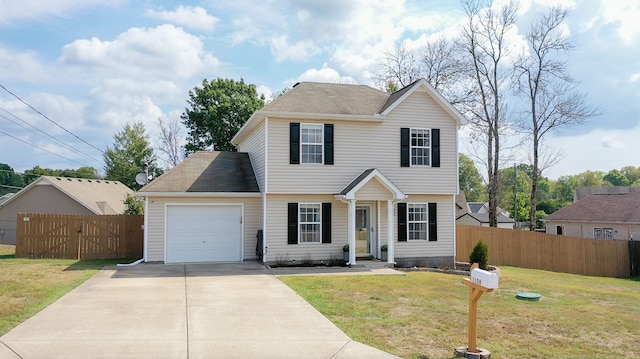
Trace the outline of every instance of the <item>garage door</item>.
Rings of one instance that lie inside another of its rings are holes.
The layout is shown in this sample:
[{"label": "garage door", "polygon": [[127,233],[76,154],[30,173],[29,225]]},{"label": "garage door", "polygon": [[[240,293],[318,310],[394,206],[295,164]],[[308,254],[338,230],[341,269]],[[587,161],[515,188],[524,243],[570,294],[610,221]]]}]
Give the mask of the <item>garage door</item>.
[{"label": "garage door", "polygon": [[167,254],[166,263],[189,262],[218,262],[241,261],[241,206],[225,206],[169,205],[167,209]]}]

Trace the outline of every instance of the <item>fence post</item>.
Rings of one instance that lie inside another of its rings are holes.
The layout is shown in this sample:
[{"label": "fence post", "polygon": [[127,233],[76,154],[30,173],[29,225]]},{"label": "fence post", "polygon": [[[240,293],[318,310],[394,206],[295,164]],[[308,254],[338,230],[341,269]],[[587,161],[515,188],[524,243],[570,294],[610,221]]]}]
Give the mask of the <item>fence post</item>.
[{"label": "fence post", "polygon": [[628,242],[629,248],[629,254],[630,272],[630,276],[634,277],[636,276],[640,276],[640,242],[631,240]]}]

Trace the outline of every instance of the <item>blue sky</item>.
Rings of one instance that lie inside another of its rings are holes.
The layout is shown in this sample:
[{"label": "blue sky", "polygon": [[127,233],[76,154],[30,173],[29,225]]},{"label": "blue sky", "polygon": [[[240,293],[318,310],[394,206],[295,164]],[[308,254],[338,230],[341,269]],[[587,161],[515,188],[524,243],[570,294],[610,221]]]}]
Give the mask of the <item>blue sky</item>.
[{"label": "blue sky", "polygon": [[[404,41],[409,47],[418,48],[431,36],[456,33],[464,16],[460,2],[445,0],[376,0],[292,0],[180,1],[84,0],[16,1],[0,0],[0,84],[92,146],[79,140],[36,113],[0,88],[0,159],[20,172],[36,165],[53,168],[103,167],[101,150],[113,144],[113,136],[126,122],[143,121],[153,143],[157,139],[157,118],[178,118],[185,108],[189,90],[201,83],[204,78],[243,78],[267,96],[299,81],[348,82],[376,86],[373,76],[379,72],[379,58],[398,41]],[[543,173],[551,178],[593,170],[607,171],[629,165],[640,167],[640,2],[636,0],[520,0],[520,14],[522,21],[513,31],[513,45],[517,46],[526,28],[525,21],[552,4],[563,4],[572,10],[565,29],[580,47],[567,58],[571,74],[581,81],[579,88],[602,110],[602,115],[591,119],[585,126],[565,130],[548,139],[552,147],[563,152],[563,159]],[[519,162],[527,160],[527,150],[504,156]],[[470,152],[464,131],[460,138],[462,152]],[[46,135],[53,136],[79,152],[64,147]],[[30,126],[43,132],[24,129]]]}]

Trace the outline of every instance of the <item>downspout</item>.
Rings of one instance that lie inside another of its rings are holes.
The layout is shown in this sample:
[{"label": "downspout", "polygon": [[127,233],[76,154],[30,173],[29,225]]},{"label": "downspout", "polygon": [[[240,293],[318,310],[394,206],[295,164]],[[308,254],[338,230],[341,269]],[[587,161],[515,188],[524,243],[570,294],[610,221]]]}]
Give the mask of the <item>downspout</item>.
[{"label": "downspout", "polygon": [[263,220],[262,226],[263,228],[263,242],[262,259],[263,263],[267,263],[267,248],[268,250],[267,241],[267,202],[268,180],[268,138],[269,140],[268,133],[269,129],[268,124],[268,117],[265,117],[265,133],[264,140],[265,138],[264,157],[264,187],[262,197],[263,210],[262,214]]},{"label": "downspout", "polygon": [[145,196],[145,207],[143,235],[143,258],[137,260],[131,263],[125,263],[123,264],[119,263],[115,265],[118,267],[127,267],[134,266],[143,262],[147,262],[147,244],[148,240],[147,235],[147,229],[148,217],[146,214],[148,210],[148,196]]}]

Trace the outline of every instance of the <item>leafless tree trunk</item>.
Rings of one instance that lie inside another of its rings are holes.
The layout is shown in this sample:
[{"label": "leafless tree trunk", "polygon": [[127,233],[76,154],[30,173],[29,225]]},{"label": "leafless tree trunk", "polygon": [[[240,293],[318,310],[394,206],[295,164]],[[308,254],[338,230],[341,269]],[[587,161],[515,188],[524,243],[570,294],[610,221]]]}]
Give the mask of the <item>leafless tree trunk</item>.
[{"label": "leafless tree trunk", "polygon": [[468,18],[468,23],[463,29],[460,45],[471,60],[470,75],[473,91],[476,101],[467,113],[471,115],[471,122],[486,145],[486,159],[489,202],[489,224],[493,227],[497,227],[497,208],[500,197],[499,172],[501,147],[500,135],[506,121],[506,101],[502,95],[503,85],[509,80],[509,73],[504,63],[508,50],[506,36],[515,23],[518,8],[514,2],[507,3],[498,9],[491,8],[491,2],[479,0],[463,0],[463,6]]},{"label": "leafless tree trunk", "polygon": [[560,128],[582,124],[586,118],[596,115],[599,110],[589,105],[584,95],[576,91],[577,82],[569,76],[564,62],[559,60],[559,55],[572,51],[576,47],[562,32],[560,28],[568,14],[568,10],[558,7],[552,7],[531,25],[526,37],[528,50],[518,59],[515,65],[515,80],[513,84],[518,94],[527,100],[528,108],[525,112],[528,116],[520,124],[522,130],[529,134],[532,142],[532,176],[530,196],[530,230],[534,230],[536,225],[537,187],[542,170],[547,164],[540,164],[540,155],[542,140],[546,134]]},{"label": "leafless tree trunk", "polygon": [[181,135],[182,129],[179,122],[176,119],[172,120],[159,118],[157,124],[160,131],[158,135],[159,144],[158,146],[158,150],[162,155],[158,157],[163,161],[168,164],[167,169],[174,167],[184,159],[184,152],[182,144],[182,139]]}]

